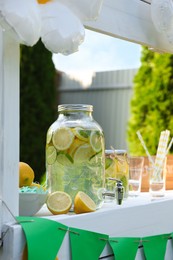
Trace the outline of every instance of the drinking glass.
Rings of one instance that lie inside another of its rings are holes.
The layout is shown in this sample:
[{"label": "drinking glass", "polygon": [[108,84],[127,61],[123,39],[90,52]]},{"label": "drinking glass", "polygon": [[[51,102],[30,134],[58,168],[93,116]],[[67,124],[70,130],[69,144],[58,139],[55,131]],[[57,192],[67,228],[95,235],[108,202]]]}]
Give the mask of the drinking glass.
[{"label": "drinking glass", "polygon": [[141,191],[141,186],[142,176],[144,164],[144,157],[134,156],[129,156],[129,196],[131,196],[135,197],[139,195]]}]

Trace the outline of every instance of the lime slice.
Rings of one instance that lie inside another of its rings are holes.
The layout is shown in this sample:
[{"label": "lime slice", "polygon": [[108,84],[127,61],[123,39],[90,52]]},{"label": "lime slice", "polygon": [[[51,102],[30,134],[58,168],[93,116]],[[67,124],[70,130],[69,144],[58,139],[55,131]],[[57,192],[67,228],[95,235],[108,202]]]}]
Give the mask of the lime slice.
[{"label": "lime slice", "polygon": [[89,161],[93,167],[96,167],[100,165],[101,164],[103,164],[103,160],[102,153],[100,152],[98,153],[94,153],[89,159]]},{"label": "lime slice", "polygon": [[48,146],[46,150],[46,160],[48,164],[52,165],[56,160],[57,153],[55,147],[53,146]]},{"label": "lime slice", "polygon": [[57,162],[65,166],[66,164],[66,166],[70,166],[73,162],[73,161],[72,157],[68,154],[64,152],[59,152],[57,155]]},{"label": "lime slice", "polygon": [[90,137],[90,142],[91,146],[95,152],[100,152],[102,148],[102,139],[100,133],[97,131],[92,131]]},{"label": "lime slice", "polygon": [[61,151],[62,149],[62,151],[68,149],[71,145],[72,144],[74,139],[74,135],[70,128],[66,127],[60,127],[62,128],[58,128],[53,134],[52,140],[54,145],[56,148],[57,149]]},{"label": "lime slice", "polygon": [[[105,174],[106,178],[113,177],[111,178],[116,178],[117,176],[117,166],[115,158],[114,160],[111,159],[112,163],[109,165],[110,166],[106,168],[106,165],[105,168]],[[106,159],[110,159],[111,158],[106,158]]]},{"label": "lime slice", "polygon": [[75,129],[73,130],[76,137],[80,138],[79,139],[84,141],[87,142],[91,132],[90,130],[86,130],[80,127],[75,127],[77,128],[73,128]]},{"label": "lime slice", "polygon": [[52,132],[50,128],[49,128],[47,133],[46,142],[48,145],[51,141],[52,137]]},{"label": "lime slice", "polygon": [[113,160],[110,158],[105,158],[105,169],[107,169],[113,164]]},{"label": "lime slice", "polygon": [[74,161],[81,162],[88,160],[89,160],[94,153],[94,152],[92,148],[89,144],[86,144],[79,146],[76,150],[74,154]]},{"label": "lime slice", "polygon": [[69,154],[72,158],[77,148],[85,143],[84,141],[80,140],[77,138],[75,138],[72,144],[68,150],[68,152]]},{"label": "lime slice", "polygon": [[116,174],[115,168],[111,166],[111,167],[108,168],[105,172],[105,177],[107,178],[111,178],[109,177],[113,178],[116,178],[117,177]]}]

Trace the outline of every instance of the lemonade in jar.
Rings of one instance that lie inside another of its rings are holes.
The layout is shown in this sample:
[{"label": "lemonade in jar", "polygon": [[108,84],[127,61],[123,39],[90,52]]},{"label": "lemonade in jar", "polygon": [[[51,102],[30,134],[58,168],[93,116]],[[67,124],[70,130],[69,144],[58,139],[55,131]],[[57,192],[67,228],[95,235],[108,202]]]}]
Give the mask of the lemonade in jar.
[{"label": "lemonade in jar", "polygon": [[73,200],[78,191],[83,191],[93,200],[98,208],[102,207],[103,200],[101,196],[99,196],[104,187],[104,169],[105,165],[104,148],[105,145],[104,140],[104,135],[102,130],[98,123],[93,119],[92,114],[93,108],[91,105],[69,104],[59,105],[58,110],[59,115],[57,120],[51,125],[47,132],[46,149],[46,163],[47,185],[50,192],[59,191],[63,191],[69,194]]},{"label": "lemonade in jar", "polygon": [[[105,150],[105,187],[107,192],[114,193],[115,191],[115,181],[111,180],[111,178],[121,181],[124,188],[124,198],[125,200],[128,196],[129,188],[129,166],[127,154],[126,150]],[[108,196],[107,201],[111,200],[111,197],[109,198]]]}]

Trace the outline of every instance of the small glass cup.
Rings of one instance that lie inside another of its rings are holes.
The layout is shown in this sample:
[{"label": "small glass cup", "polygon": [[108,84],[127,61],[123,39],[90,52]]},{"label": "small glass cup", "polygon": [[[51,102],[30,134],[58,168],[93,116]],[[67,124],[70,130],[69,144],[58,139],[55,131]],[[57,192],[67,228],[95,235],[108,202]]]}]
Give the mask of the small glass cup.
[{"label": "small glass cup", "polygon": [[129,196],[134,197],[140,196],[139,195],[141,191],[141,188],[142,176],[144,164],[144,157],[136,156],[129,156]]},{"label": "small glass cup", "polygon": [[[165,192],[166,174],[166,158],[163,162],[162,167],[158,169],[150,163],[149,164],[148,168],[147,166],[147,171],[149,175],[149,192],[152,198],[158,198],[163,197],[165,196]],[[151,157],[153,158],[153,161],[155,161],[155,157]]]},{"label": "small glass cup", "polygon": [[166,188],[165,186],[166,190],[173,190],[173,155],[167,155],[166,162]]}]

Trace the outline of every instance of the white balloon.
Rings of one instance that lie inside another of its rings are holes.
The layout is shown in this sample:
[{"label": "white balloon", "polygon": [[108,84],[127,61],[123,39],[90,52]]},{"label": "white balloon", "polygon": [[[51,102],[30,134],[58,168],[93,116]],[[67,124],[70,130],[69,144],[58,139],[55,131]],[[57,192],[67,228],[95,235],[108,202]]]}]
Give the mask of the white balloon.
[{"label": "white balloon", "polygon": [[65,55],[68,55],[77,51],[78,50],[78,46],[82,43],[84,39],[85,33],[84,27],[78,18],[65,6],[57,2],[49,2],[40,6],[42,20],[41,39],[47,49],[54,53],[61,53]]},{"label": "white balloon", "polygon": [[154,24],[157,31],[159,32],[169,40],[167,41],[171,44],[173,44],[173,0],[152,0],[151,5],[151,14],[152,20]]},{"label": "white balloon", "polygon": [[103,0],[54,0],[61,3],[69,7],[81,20],[81,21],[92,20],[96,20],[98,17],[100,13],[103,2]]},{"label": "white balloon", "polygon": [[173,30],[173,0],[152,0],[151,3],[151,14],[152,20],[158,32],[163,32],[165,33],[169,31]]},{"label": "white balloon", "polygon": [[6,30],[10,30],[16,37],[20,43],[32,46],[38,41],[40,37],[41,27],[41,18],[39,8],[39,6],[36,0],[1,0],[0,3],[0,22],[2,27]]}]

